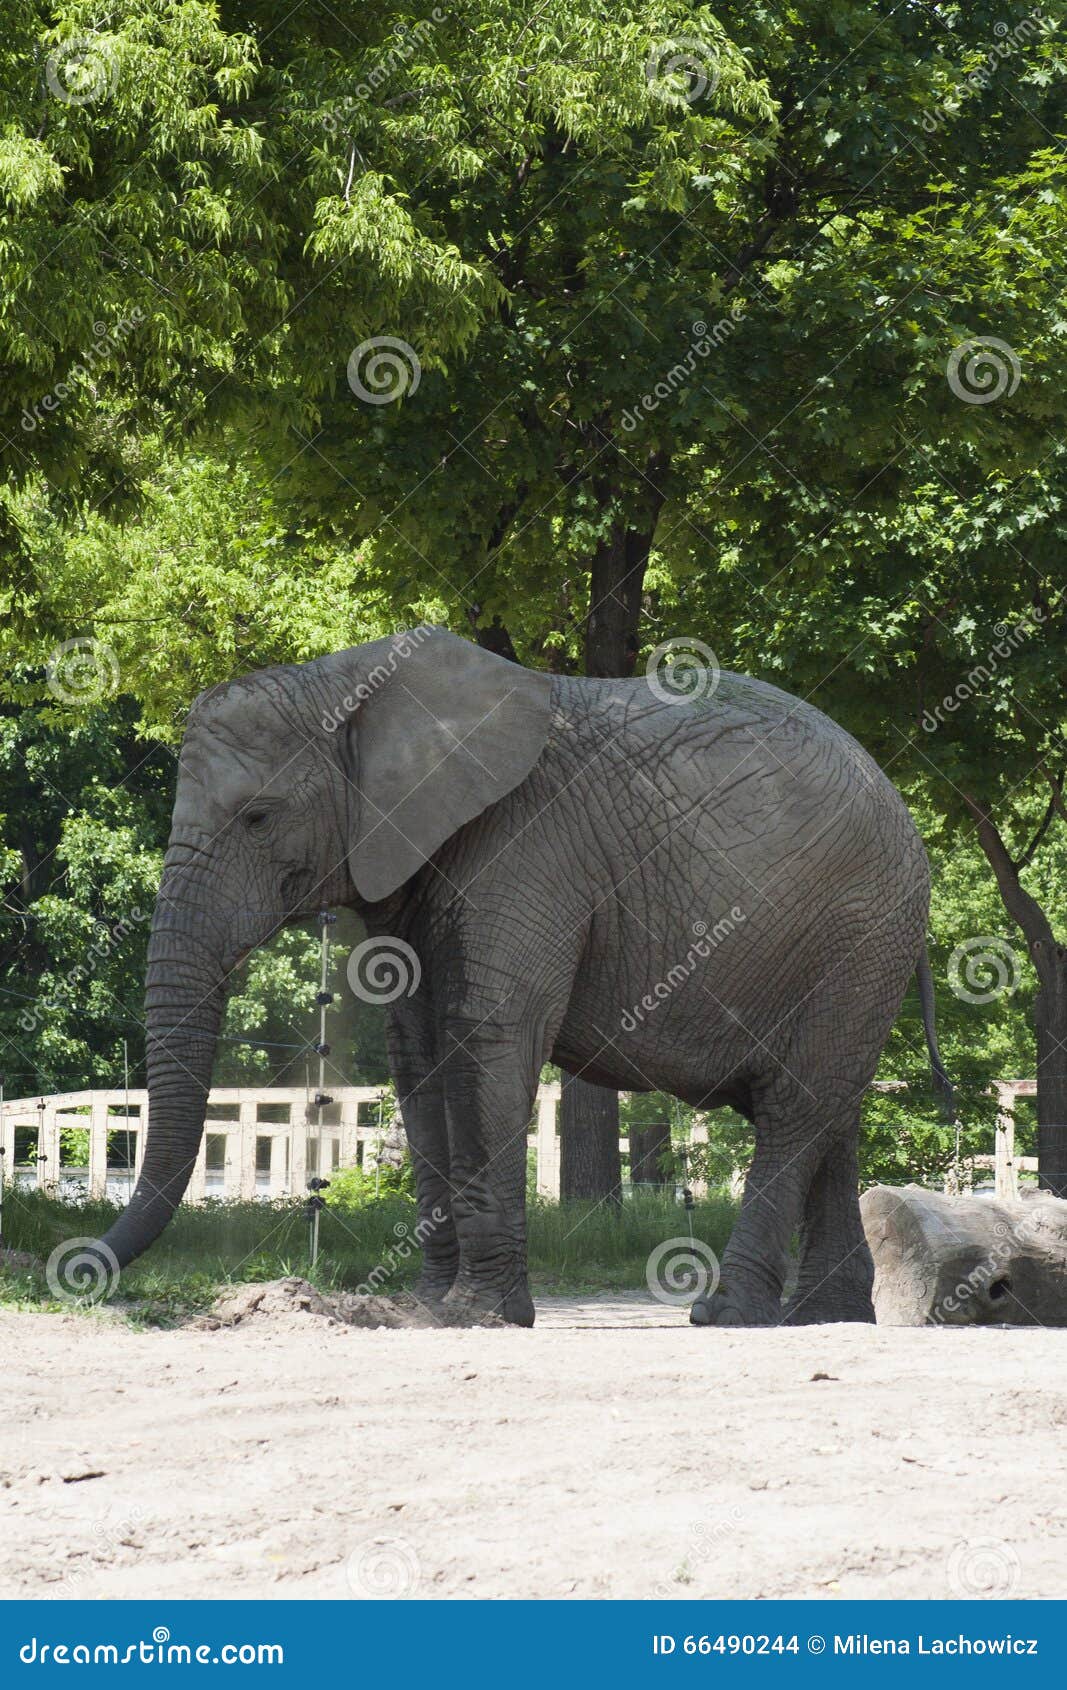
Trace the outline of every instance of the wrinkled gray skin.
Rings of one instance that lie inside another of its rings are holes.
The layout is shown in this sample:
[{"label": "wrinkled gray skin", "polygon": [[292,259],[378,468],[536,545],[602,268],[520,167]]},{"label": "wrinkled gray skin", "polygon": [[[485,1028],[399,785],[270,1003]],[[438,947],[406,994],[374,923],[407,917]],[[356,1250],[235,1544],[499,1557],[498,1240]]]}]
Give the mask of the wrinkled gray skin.
[{"label": "wrinkled gray skin", "polygon": [[[420,630],[301,665],[262,672],[203,694],[193,706],[183,746],[173,825],[149,948],[147,999],[150,1122],[144,1168],[132,1200],[105,1240],[123,1265],[153,1242],[184,1192],[197,1154],[227,978],[246,953],[288,923],[332,904],[356,908],[372,934],[406,941],[421,962],[421,985],[390,1007],[389,1054],[415,1163],[424,1261],[421,1295],[532,1324],[525,1242],[526,1131],[544,1061],[622,1089],[663,1089],[696,1106],[733,1105],[755,1123],[755,1155],[718,1289],[693,1308],[697,1324],[872,1319],[872,1267],[858,1212],[856,1143],[860,1101],[923,945],[929,893],[926,855],[899,795],[857,744],[817,710],[767,685],[725,673],[709,697],[663,701],[647,682],[558,678],[524,670],[441,630]],[[801,1230],[800,1284],[785,1311],[780,1303],[789,1239]]]}]

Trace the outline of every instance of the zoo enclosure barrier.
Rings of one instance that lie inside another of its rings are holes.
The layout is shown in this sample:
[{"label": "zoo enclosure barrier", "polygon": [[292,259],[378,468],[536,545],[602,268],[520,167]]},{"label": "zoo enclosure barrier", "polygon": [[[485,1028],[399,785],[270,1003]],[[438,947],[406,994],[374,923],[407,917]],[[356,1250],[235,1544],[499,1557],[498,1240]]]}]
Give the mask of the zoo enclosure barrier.
[{"label": "zoo enclosure barrier", "polygon": [[[325,1177],[342,1168],[360,1167],[367,1173],[393,1158],[402,1136],[381,1121],[383,1087],[333,1086],[330,1103],[319,1110],[305,1087],[213,1088],[209,1093],[204,1130],[186,1200],[271,1198],[303,1194],[309,1176]],[[18,1186],[49,1190],[68,1197],[127,1199],[142,1165],[148,1116],[148,1091],[120,1087],[5,1100],[0,1108],[0,1140],[3,1176]],[[558,1082],[540,1086],[529,1140],[536,1157],[538,1192],[559,1196]]]},{"label": "zoo enclosure barrier", "polygon": [[[382,1121],[382,1105],[387,1094],[382,1087],[334,1086],[331,1103],[318,1112],[306,1087],[213,1088],[209,1094],[204,1130],[186,1202],[214,1198],[254,1200],[303,1194],[309,1177],[327,1177],[337,1169],[359,1167],[368,1173],[394,1158],[403,1138]],[[67,1196],[109,1197],[120,1202],[128,1199],[143,1159],[148,1107],[147,1091],[120,1087],[7,1100],[0,1106],[0,1178]],[[1035,1080],[996,1081],[999,1109],[994,1155],[969,1158],[962,1164],[960,1185],[973,1185],[975,1172],[993,1170],[997,1197],[1017,1197],[1019,1172],[1036,1172],[1036,1159],[1015,1157],[1012,1106],[1016,1097],[1036,1094]],[[535,1158],[537,1193],[558,1199],[560,1178],[559,1082],[539,1086],[528,1141]],[[707,1143],[707,1125],[698,1118],[692,1123],[690,1143],[697,1147]],[[63,1148],[63,1133],[80,1134],[75,1160]],[[620,1154],[629,1156],[629,1138],[620,1137]],[[897,1082],[876,1082],[876,1089],[896,1089]],[[692,1189],[701,1196],[704,1186],[693,1178]]]},{"label": "zoo enclosure barrier", "polygon": [[[392,1161],[398,1135],[379,1119],[386,1092],[380,1087],[333,1087],[331,1103],[318,1109],[305,1087],[218,1088],[209,1092],[204,1129],[186,1200],[271,1198],[304,1192],[308,1176],[327,1176],[338,1168],[358,1166],[372,1172],[379,1162]],[[0,1140],[4,1173],[18,1185],[31,1185],[67,1196],[109,1197],[120,1202],[127,1199],[142,1165],[148,1116],[148,1091],[121,1087],[9,1100],[0,1107]]]}]

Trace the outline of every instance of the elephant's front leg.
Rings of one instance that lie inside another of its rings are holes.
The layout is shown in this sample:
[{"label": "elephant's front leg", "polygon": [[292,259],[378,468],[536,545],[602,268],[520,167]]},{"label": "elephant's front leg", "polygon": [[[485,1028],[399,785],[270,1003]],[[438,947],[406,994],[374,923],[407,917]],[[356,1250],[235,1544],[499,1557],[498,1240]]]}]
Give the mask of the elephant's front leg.
[{"label": "elephant's front leg", "polygon": [[539,1070],[537,1057],[523,1047],[529,1042],[519,1029],[482,1020],[453,1018],[445,1023],[443,1073],[451,1159],[452,1208],[459,1245],[459,1272],[447,1302],[468,1309],[473,1317],[491,1312],[516,1325],[533,1326],[534,1308],[527,1282],[525,1198],[528,1132]]},{"label": "elephant's front leg", "polygon": [[415,997],[401,1000],[390,1007],[387,1020],[387,1039],[389,1058],[415,1175],[417,1200],[416,1238],[422,1248],[423,1266],[414,1294],[426,1303],[443,1301],[455,1281],[459,1265],[459,1249],[452,1209],[449,1150],[441,1069],[436,1055],[431,1004],[423,992]]}]

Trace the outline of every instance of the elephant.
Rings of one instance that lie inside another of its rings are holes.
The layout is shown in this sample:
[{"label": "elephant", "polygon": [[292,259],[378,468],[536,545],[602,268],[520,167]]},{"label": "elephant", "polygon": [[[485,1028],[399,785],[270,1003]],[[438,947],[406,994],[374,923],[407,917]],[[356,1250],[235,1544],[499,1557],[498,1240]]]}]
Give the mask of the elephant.
[{"label": "elephant", "polygon": [[[172,828],[150,934],[146,987],[149,1124],[142,1170],[131,1200],[101,1243],[121,1268],[158,1237],[186,1188],[197,1156],[227,980],[246,954],[288,924],[343,905],[360,913],[372,942],[410,976],[388,1010],[388,1055],[414,1163],[423,1264],[417,1294],[461,1320],[494,1316],[523,1327],[535,1320],[527,1279],[525,1198],[527,1134],[540,1073],[547,1060],[604,1087],[665,1091],[701,1109],[730,1105],[754,1124],[754,1156],[717,1285],[694,1302],[691,1320],[711,1327],[872,1319],[872,1265],[859,1213],[858,1110],[911,975],[917,970],[934,1079],[948,1087],[937,1046],[925,938],[930,883],[927,856],[901,796],[858,743],[815,707],[759,680],[710,668],[673,682],[657,668],[641,679],[593,679],[532,671],[443,629],[424,626],[298,665],[276,666],[207,690],[193,702],[181,748]],[[800,1233],[797,1288],[782,1302],[789,1244]]]}]

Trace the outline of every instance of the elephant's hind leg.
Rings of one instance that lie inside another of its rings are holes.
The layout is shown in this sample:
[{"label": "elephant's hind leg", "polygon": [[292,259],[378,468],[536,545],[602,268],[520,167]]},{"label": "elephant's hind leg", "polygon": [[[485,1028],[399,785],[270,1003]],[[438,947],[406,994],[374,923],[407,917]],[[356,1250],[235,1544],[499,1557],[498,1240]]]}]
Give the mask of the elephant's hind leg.
[{"label": "elephant's hind leg", "polygon": [[787,1324],[806,1324],[875,1321],[872,1297],[874,1270],[859,1207],[858,1170],[855,1136],[858,1128],[854,1120],[847,1135],[831,1143],[813,1177],[805,1207],[800,1240],[800,1264],[797,1284],[782,1317]]},{"label": "elephant's hind leg", "polygon": [[[870,1319],[870,1283],[863,1284],[864,1258],[854,1248],[859,1221],[858,1190],[848,1185],[849,1169],[836,1170],[848,1144],[854,1146],[856,1104],[832,1093],[824,1099],[815,1095],[814,1086],[782,1067],[756,1107],[756,1151],[746,1182],[741,1213],[724,1253],[719,1284],[710,1295],[695,1302],[690,1319],[697,1325],[764,1326],[781,1324],[785,1313],[782,1302],[790,1241],[799,1229],[805,1238],[804,1295],[815,1297],[817,1281],[826,1276],[831,1253],[843,1276],[833,1290],[843,1308],[846,1279],[849,1287],[848,1307],[867,1311],[846,1317]],[[834,1170],[829,1202],[818,1204],[818,1224],[811,1194],[824,1166]]]},{"label": "elephant's hind leg", "polygon": [[818,1128],[810,1116],[792,1117],[796,1131],[787,1133],[775,1107],[756,1113],[756,1151],[747,1177],[741,1211],[723,1257],[718,1285],[694,1303],[689,1316],[693,1324],[715,1326],[770,1326],[780,1323],[789,1242],[800,1221],[805,1197],[819,1155]]}]

